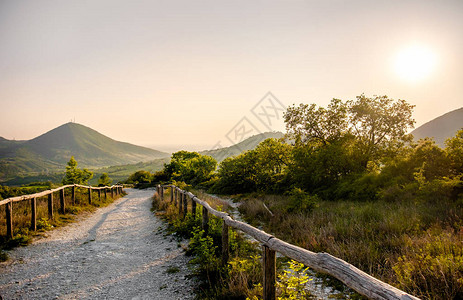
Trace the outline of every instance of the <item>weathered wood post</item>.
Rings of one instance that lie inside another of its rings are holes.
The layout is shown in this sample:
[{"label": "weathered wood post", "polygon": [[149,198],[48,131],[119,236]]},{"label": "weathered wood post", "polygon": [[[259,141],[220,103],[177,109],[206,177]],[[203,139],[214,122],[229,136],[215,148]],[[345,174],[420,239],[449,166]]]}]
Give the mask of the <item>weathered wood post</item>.
[{"label": "weathered wood post", "polygon": [[164,188],[161,184],[160,188],[160,192],[161,200],[165,199],[164,198]]},{"label": "weathered wood post", "polygon": [[89,185],[88,190],[88,203],[91,204],[92,204],[92,189]]},{"label": "weathered wood post", "polygon": [[195,218],[196,214],[196,201],[194,201],[194,197],[190,198],[192,199],[192,211],[193,219]]},{"label": "weathered wood post", "polygon": [[105,186],[104,191],[104,197],[106,201],[107,199],[107,189]]},{"label": "weathered wood post", "polygon": [[225,266],[227,265],[229,257],[229,229],[227,224],[226,226],[225,220],[223,220],[222,227],[222,265]]},{"label": "weathered wood post", "polygon": [[51,194],[48,194],[48,216],[49,220],[52,220],[54,216],[53,215],[53,193],[49,193]]},{"label": "weathered wood post", "polygon": [[183,210],[183,191],[181,192],[179,192],[179,201],[178,214],[181,215]]},{"label": "weathered wood post", "polygon": [[37,217],[36,218],[37,213],[36,206],[36,197],[35,197],[31,199],[31,230],[36,231],[37,229],[36,221]]},{"label": "weathered wood post", "polygon": [[172,203],[174,198],[173,199],[174,195],[174,187],[172,184],[170,187],[170,203]]},{"label": "weathered wood post", "polygon": [[72,187],[72,193],[71,191],[72,197],[71,195],[73,205],[76,205],[76,187],[74,184]]},{"label": "weathered wood post", "polygon": [[208,233],[208,220],[209,222],[208,212],[207,208],[203,206],[202,209],[202,227],[206,234]]},{"label": "weathered wood post", "polygon": [[100,202],[101,198],[101,189],[98,189],[98,199]]},{"label": "weathered wood post", "polygon": [[12,237],[13,239],[13,208],[12,203],[10,200],[5,206],[6,217],[7,233],[7,237],[11,239]]},{"label": "weathered wood post", "polygon": [[111,189],[111,198],[114,199],[114,191],[113,187],[109,188]]},{"label": "weathered wood post", "polygon": [[60,210],[59,210],[61,214],[65,214],[65,192],[64,188],[59,191],[60,199]]},{"label": "weathered wood post", "polygon": [[185,191],[183,198],[183,217],[186,217],[188,210],[188,201],[187,203],[188,199],[187,201],[188,198],[186,193]]},{"label": "weathered wood post", "polygon": [[178,198],[178,188],[176,186],[175,190],[174,201],[175,208],[177,206]]},{"label": "weathered wood post", "polygon": [[276,281],[276,260],[275,251],[264,245],[263,246],[263,273],[264,271],[263,278],[263,300],[275,300],[276,296],[275,279]]}]

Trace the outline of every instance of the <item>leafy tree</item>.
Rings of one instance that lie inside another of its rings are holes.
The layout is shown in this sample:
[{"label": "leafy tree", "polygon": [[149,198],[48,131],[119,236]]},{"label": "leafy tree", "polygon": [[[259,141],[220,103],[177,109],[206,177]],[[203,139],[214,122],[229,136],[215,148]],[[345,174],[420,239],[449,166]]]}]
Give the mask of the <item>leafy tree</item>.
[{"label": "leafy tree", "polygon": [[164,173],[172,180],[181,181],[192,184],[199,184],[207,181],[211,179],[217,166],[216,160],[210,156],[202,155],[196,152],[180,151],[172,154],[170,163],[164,166]]},{"label": "leafy tree", "polygon": [[74,157],[72,156],[67,164],[65,177],[63,178],[62,182],[64,185],[69,184],[87,184],[89,179],[90,180],[93,176],[93,172],[87,170],[86,168],[82,169],[78,169],[77,166],[78,164]]},{"label": "leafy tree", "polygon": [[457,132],[455,136],[446,140],[445,144],[447,145],[445,149],[448,156],[450,160],[453,173],[457,175],[459,174],[463,174],[463,128]]},{"label": "leafy tree", "polygon": [[362,155],[362,164],[366,167],[368,162],[379,159],[384,154],[386,150],[397,145],[399,141],[410,139],[406,134],[408,129],[413,127],[415,122],[412,118],[412,114],[414,106],[409,104],[403,100],[394,101],[386,96],[376,96],[369,98],[362,94],[357,97],[356,101],[351,101],[348,103],[349,109],[349,122],[350,130],[357,139],[359,144],[358,149]]},{"label": "leafy tree", "polygon": [[257,156],[255,151],[247,151],[235,157],[231,157],[227,158],[220,163],[218,171],[218,180],[213,187],[213,191],[221,193],[230,193],[232,194],[255,191],[257,188],[256,182],[257,166]]},{"label": "leafy tree", "polygon": [[393,155],[398,147],[402,146],[401,142],[410,141],[410,137],[406,133],[409,128],[413,127],[414,121],[411,116],[414,106],[410,105],[403,100],[394,101],[386,96],[376,96],[369,98],[362,94],[354,101],[343,102],[338,99],[333,99],[326,109],[315,105],[300,104],[299,107],[289,107],[285,115],[285,122],[288,135],[298,144],[309,145],[310,148],[319,148],[344,141],[349,142],[355,141],[355,156],[359,164],[365,169],[370,161],[376,162],[386,154]]},{"label": "leafy tree", "polygon": [[322,107],[318,107],[314,104],[301,104],[298,106],[289,107],[284,115],[287,133],[292,138],[298,143],[300,142],[304,143],[316,141],[326,144],[333,141],[337,140],[347,132],[348,132],[347,115],[347,104],[338,99],[333,99],[326,109]]},{"label": "leafy tree", "polygon": [[98,181],[99,186],[107,186],[111,185],[112,181],[112,180],[107,173],[103,173],[100,177]]},{"label": "leafy tree", "polygon": [[131,175],[129,177],[126,182],[129,183],[135,183],[133,184],[142,183],[151,183],[152,179],[152,175],[150,172],[142,170],[138,171],[137,171]]},{"label": "leafy tree", "polygon": [[191,152],[182,150],[177,152],[173,153],[171,157],[171,161],[167,164],[164,165],[164,170],[167,175],[172,178],[177,179],[182,175],[182,169],[186,161],[200,156],[200,154],[196,152]]},{"label": "leafy tree", "polygon": [[250,192],[258,190],[263,191],[269,191],[278,189],[278,183],[284,179],[285,172],[290,159],[291,146],[283,142],[276,139],[267,139],[259,144],[256,149],[245,152],[236,157],[228,158],[223,161],[219,166],[218,175],[219,180],[213,188],[218,192],[228,192],[233,193],[246,192]]}]

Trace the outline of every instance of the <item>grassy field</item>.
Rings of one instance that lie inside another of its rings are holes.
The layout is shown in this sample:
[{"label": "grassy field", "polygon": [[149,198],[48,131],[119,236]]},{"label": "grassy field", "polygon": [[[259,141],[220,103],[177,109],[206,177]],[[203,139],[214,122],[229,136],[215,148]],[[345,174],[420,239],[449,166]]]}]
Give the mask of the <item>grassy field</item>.
[{"label": "grassy field", "polygon": [[[401,202],[385,202],[319,201],[311,212],[298,211],[288,212],[291,197],[270,195],[256,195],[234,197],[241,201],[240,211],[249,223],[261,226],[267,231],[284,240],[316,252],[327,252],[352,264],[372,275],[399,288],[424,299],[461,299],[463,295],[463,208],[458,203],[446,202],[416,202],[412,200]],[[264,206],[264,202],[273,214],[273,217]]]}]

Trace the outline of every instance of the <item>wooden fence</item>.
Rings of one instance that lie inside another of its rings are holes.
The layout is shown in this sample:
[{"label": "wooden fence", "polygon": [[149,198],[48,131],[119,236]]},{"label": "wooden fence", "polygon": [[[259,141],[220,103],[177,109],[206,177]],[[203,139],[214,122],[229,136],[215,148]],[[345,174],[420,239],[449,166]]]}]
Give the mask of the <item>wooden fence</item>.
[{"label": "wooden fence", "polygon": [[226,263],[229,255],[228,238],[228,226],[243,231],[261,243],[263,248],[263,288],[264,300],[274,300],[276,296],[275,284],[276,276],[276,259],[275,252],[278,252],[319,272],[333,276],[349,287],[361,294],[372,299],[419,299],[416,297],[408,294],[394,287],[375,278],[346,262],[327,253],[316,253],[288,243],[273,236],[248,224],[232,219],[227,213],[218,211],[210,207],[208,203],[198,198],[190,192],[185,191],[173,185],[157,185],[157,193],[163,200],[165,188],[170,188],[170,201],[174,203],[179,209],[179,214],[186,215],[188,210],[188,197],[191,201],[192,213],[196,215],[196,204],[202,205],[202,226],[206,233],[208,230],[208,215],[209,213],[223,220],[222,235],[222,261]]},{"label": "wooden fence", "polygon": [[53,193],[59,192],[60,202],[59,212],[64,214],[66,210],[65,203],[65,189],[70,188],[72,189],[71,196],[73,205],[76,205],[76,188],[83,188],[88,190],[88,203],[92,204],[92,191],[97,189],[99,199],[101,199],[102,190],[106,200],[108,191],[111,193],[111,198],[122,193],[123,185],[117,185],[101,187],[96,187],[73,184],[75,185],[70,185],[62,186],[58,188],[44,191],[38,193],[8,198],[0,201],[0,206],[5,205],[6,207],[5,212],[6,216],[7,238],[13,238],[13,203],[16,202],[31,200],[31,229],[35,231],[37,228],[37,198],[49,195],[48,196],[48,213],[49,219],[53,219]]}]

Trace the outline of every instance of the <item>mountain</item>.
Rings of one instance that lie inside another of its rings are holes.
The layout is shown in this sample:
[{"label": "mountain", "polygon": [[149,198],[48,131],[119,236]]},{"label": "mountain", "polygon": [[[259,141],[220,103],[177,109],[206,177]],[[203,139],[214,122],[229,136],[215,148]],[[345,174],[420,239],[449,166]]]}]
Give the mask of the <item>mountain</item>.
[{"label": "mountain", "polygon": [[[73,148],[75,158],[79,163],[79,167],[90,167],[102,160],[101,156],[95,155],[99,148],[116,148],[111,143],[119,143],[125,146],[129,145],[144,149],[148,149],[124,143],[120,143],[108,138],[89,128],[75,123],[68,123],[30,141],[4,141],[0,137],[0,180],[3,176],[4,185],[19,185],[37,181],[56,180],[56,178],[62,178],[65,166],[70,157],[63,153],[72,153],[68,148]],[[152,172],[162,170],[164,164],[170,161],[169,154],[149,149],[160,156],[154,159],[147,159],[133,163],[118,163],[92,168],[95,177],[90,181],[94,185],[102,172],[108,173],[114,182],[123,180],[138,170],[144,170]],[[254,149],[259,143],[268,138],[280,138],[285,135],[280,132],[267,132],[250,137],[243,141],[232,146],[214,150],[200,151],[204,155],[210,155],[220,162],[228,157],[238,155],[245,151]],[[114,155],[115,152],[108,153],[102,150],[105,156]],[[4,144],[16,147],[10,147],[2,148]],[[54,155],[55,161],[48,158]],[[16,156],[11,156],[11,153],[16,153]],[[84,152],[88,157],[82,156]],[[33,144],[34,150],[30,149]]]},{"label": "mountain", "polygon": [[457,131],[463,128],[463,106],[462,108],[449,112],[430,121],[417,128],[411,132],[415,139],[416,140],[428,137],[434,138],[437,144],[442,147],[445,147],[445,140],[451,137],[455,136]]},{"label": "mountain", "polygon": [[285,135],[280,132],[267,132],[256,135],[252,136],[236,144],[231,146],[218,149],[202,151],[199,154],[211,156],[219,162],[229,157],[238,155],[243,152],[249,150],[256,148],[258,144],[266,139],[271,138],[281,138]]},{"label": "mountain", "polygon": [[167,153],[114,140],[88,127],[75,123],[67,123],[31,140],[25,141],[13,141],[2,138],[0,140],[0,178],[9,177],[32,172],[45,173],[57,171],[63,171],[66,164],[73,155],[78,162],[80,167],[94,168],[114,165],[129,164],[152,160],[169,156]]}]

